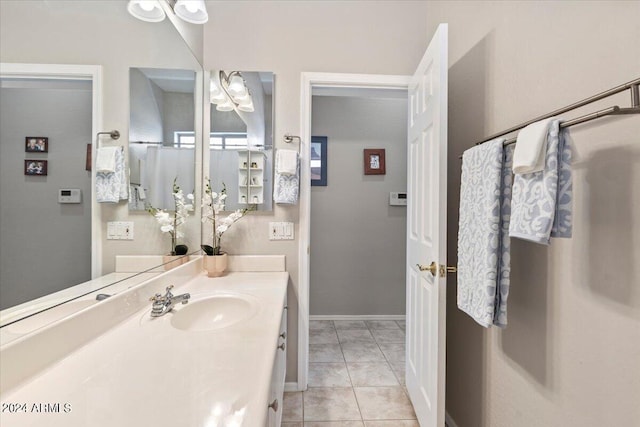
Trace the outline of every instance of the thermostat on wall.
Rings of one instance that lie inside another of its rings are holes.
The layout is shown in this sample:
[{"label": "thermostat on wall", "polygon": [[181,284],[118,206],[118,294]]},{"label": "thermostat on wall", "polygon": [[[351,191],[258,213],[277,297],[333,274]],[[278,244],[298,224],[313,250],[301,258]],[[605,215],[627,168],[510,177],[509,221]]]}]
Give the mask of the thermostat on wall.
[{"label": "thermostat on wall", "polygon": [[392,206],[407,206],[407,193],[405,192],[390,192],[389,204]]},{"label": "thermostat on wall", "polygon": [[77,203],[81,203],[81,189],[59,189],[58,199],[59,203],[65,203],[70,204]]}]

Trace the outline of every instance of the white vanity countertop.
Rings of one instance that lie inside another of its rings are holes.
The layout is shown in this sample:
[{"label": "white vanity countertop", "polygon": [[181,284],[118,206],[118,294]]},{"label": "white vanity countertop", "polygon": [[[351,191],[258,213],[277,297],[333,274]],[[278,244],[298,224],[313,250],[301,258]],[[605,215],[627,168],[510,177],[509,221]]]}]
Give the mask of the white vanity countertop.
[{"label": "white vanity countertop", "polygon": [[[252,317],[223,329],[208,331],[184,331],[171,326],[171,313],[152,320],[149,315],[151,304],[58,362],[10,390],[2,396],[1,424],[8,426],[83,426],[136,427],[141,426],[264,427],[266,419],[272,368],[278,343],[279,328],[288,280],[288,272],[231,272],[226,277],[210,279],[203,273],[173,289],[173,295],[191,292],[191,302],[195,302],[205,294],[236,293],[247,295],[257,301],[257,311]],[[176,305],[176,312],[189,305]]]},{"label": "white vanity countertop", "polygon": [[72,299],[80,295],[103,292],[110,294],[117,293],[129,288],[158,275],[160,272],[144,272],[140,273],[124,272],[114,272],[102,276],[42,297],[5,309],[0,312],[0,326],[8,323]]}]

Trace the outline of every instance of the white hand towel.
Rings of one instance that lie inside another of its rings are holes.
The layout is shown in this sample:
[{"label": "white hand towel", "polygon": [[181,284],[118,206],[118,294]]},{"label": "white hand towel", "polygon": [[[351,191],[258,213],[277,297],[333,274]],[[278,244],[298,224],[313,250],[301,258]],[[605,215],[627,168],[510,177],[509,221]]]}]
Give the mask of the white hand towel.
[{"label": "white hand towel", "polygon": [[518,133],[513,160],[513,172],[516,174],[527,174],[542,171],[545,165],[545,160],[547,140],[547,136],[550,124],[556,118],[551,118],[542,120],[527,126]]},{"label": "white hand towel", "polygon": [[111,173],[115,172],[116,166],[116,151],[121,147],[103,147],[97,149],[96,166],[96,171],[100,173]]},{"label": "white hand towel", "polygon": [[276,155],[276,172],[282,175],[296,175],[297,173],[298,155],[297,151],[293,150],[279,149]]}]

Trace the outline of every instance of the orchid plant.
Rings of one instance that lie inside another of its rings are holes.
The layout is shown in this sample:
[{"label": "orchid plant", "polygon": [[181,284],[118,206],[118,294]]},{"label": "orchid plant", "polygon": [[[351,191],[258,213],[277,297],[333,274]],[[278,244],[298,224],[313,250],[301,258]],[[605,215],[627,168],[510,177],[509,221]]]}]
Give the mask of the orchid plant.
[{"label": "orchid plant", "polygon": [[224,209],[225,205],[225,199],[227,198],[226,187],[223,182],[223,189],[218,193],[214,192],[211,186],[210,179],[207,178],[206,186],[202,200],[202,222],[212,222],[213,246],[205,245],[200,246],[207,255],[220,255],[224,253],[221,250],[221,240],[223,235],[231,226],[248,212],[248,209],[239,209],[221,218],[220,215]]},{"label": "orchid plant", "polygon": [[169,233],[171,237],[171,255],[185,255],[188,251],[187,245],[177,245],[177,240],[185,236],[180,230],[180,226],[184,224],[190,212],[194,210],[193,203],[194,198],[193,194],[187,194],[186,197],[190,202],[185,201],[185,196],[182,190],[177,184],[177,177],[173,181],[172,193],[174,200],[175,209],[172,215],[167,211],[149,206],[147,211],[155,217],[160,226],[160,230],[164,233]]}]

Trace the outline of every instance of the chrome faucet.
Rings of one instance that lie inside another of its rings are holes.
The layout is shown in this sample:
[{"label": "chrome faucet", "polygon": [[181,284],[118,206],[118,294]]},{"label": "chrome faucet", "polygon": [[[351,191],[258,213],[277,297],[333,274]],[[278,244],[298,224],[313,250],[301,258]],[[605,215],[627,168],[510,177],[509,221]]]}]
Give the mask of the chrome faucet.
[{"label": "chrome faucet", "polygon": [[174,306],[178,303],[186,304],[190,298],[190,294],[188,293],[183,294],[174,296],[171,292],[173,285],[171,285],[166,288],[166,293],[163,297],[160,293],[149,299],[153,302],[152,306],[151,317],[159,317],[164,315],[172,310]]}]

